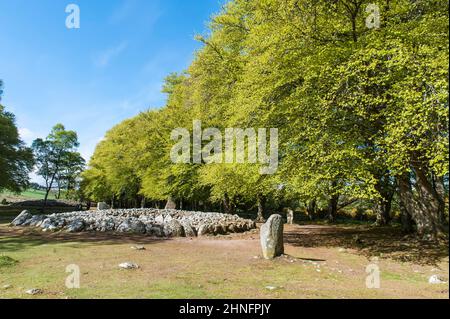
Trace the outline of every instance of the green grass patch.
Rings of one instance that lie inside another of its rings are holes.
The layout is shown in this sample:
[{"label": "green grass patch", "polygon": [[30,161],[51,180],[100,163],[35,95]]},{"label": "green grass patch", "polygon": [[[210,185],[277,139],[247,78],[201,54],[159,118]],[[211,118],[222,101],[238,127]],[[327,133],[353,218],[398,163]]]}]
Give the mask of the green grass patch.
[{"label": "green grass patch", "polygon": [[11,267],[17,264],[18,262],[18,261],[8,256],[4,255],[0,255],[0,268],[7,267]]},{"label": "green grass patch", "polygon": [[[14,192],[6,191],[0,192],[0,198],[1,200],[3,196],[8,202],[8,198],[11,197],[15,198],[20,197],[20,199],[25,200],[43,200],[45,197],[46,192],[44,190],[32,189],[27,189],[20,193],[12,193]],[[57,192],[52,190],[49,194],[48,199],[56,199]],[[65,191],[63,190],[62,189],[60,198],[62,199],[65,198]]]}]

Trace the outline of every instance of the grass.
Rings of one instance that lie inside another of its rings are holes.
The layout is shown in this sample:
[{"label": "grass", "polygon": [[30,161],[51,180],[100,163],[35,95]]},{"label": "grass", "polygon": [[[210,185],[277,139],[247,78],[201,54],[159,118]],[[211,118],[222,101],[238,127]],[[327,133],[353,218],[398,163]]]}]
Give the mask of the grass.
[{"label": "grass", "polygon": [[0,255],[0,268],[5,267],[10,267],[15,265],[18,261],[8,256],[2,255]]},{"label": "grass", "polygon": [[[0,286],[11,285],[9,289],[0,290],[0,297],[7,298],[448,298],[448,285],[430,285],[427,281],[430,274],[439,273],[448,279],[448,257],[443,257],[434,265],[399,261],[381,257],[377,262],[381,271],[381,289],[369,289],[365,288],[366,266],[372,261],[356,249],[348,248],[346,252],[340,252],[338,246],[320,244],[320,237],[316,246],[296,245],[288,240],[284,247],[288,256],[269,261],[262,259],[257,232],[238,235],[207,238],[161,240],[140,236],[84,233],[80,234],[44,233],[37,230],[11,228],[0,225],[0,253],[19,262],[10,267],[0,267]],[[79,265],[81,288],[69,289],[65,287],[66,267],[71,264]],[[118,264],[126,261],[137,263],[141,267],[136,270],[120,270]],[[43,295],[29,296],[23,292],[31,288],[43,289]],[[298,233],[302,229],[298,226],[287,226],[286,233]],[[131,250],[131,245],[142,244],[147,248],[142,251]],[[276,290],[268,290],[266,286],[275,286]],[[320,232],[311,236],[327,236]]]},{"label": "grass", "polygon": [[[6,191],[0,192],[0,201],[4,198],[7,200],[11,201],[22,200],[22,201],[29,200],[43,200],[45,197],[46,192],[44,190],[34,189],[28,189],[18,194],[8,191]],[[48,199],[51,200],[56,199],[57,192],[53,190],[49,193]],[[62,189],[60,198],[62,199],[65,198],[65,191],[63,190]]]},{"label": "grass", "polygon": [[[57,212],[73,211],[74,209],[70,207],[46,207],[44,213],[41,207],[35,206],[23,206],[17,207],[6,205],[1,204],[4,198],[8,203],[17,202],[43,200],[45,197],[45,191],[33,189],[29,189],[19,194],[16,194],[8,191],[0,192],[0,222],[11,222],[21,211],[26,209],[33,214],[43,214],[41,213],[49,214]],[[55,192],[51,192],[49,195],[50,200],[54,199],[56,194]],[[63,199],[64,194],[60,195]]]},{"label": "grass", "polygon": [[[0,197],[6,198],[11,197],[20,197],[24,199],[24,200],[28,199],[29,200],[40,200],[45,198],[45,191],[41,190],[32,189],[28,189],[18,194],[8,191],[4,191],[0,193]],[[55,193],[49,195],[49,197],[54,197]]]}]

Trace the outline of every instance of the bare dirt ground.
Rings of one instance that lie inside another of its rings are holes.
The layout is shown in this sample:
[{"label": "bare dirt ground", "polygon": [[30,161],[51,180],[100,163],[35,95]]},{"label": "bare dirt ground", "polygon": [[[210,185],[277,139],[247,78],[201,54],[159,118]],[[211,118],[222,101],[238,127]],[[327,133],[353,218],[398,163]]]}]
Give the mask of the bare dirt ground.
[{"label": "bare dirt ground", "polygon": [[[449,298],[449,284],[428,284],[428,278],[435,273],[448,281],[448,242],[430,244],[403,236],[394,228],[373,228],[365,226],[350,226],[286,225],[284,233],[286,255],[274,260],[264,260],[261,256],[258,230],[229,236],[193,238],[159,239],[133,235],[94,233],[69,234],[65,233],[43,233],[38,230],[8,227],[0,224],[0,255],[8,256],[19,261],[15,266],[0,267],[0,297],[7,298],[218,298]],[[80,289],[65,288],[66,268],[70,263],[80,267]],[[381,273],[380,289],[367,289],[366,284],[366,268],[369,264],[377,265]],[[128,261],[138,264],[139,270],[120,270],[117,264]],[[40,288],[44,293],[34,296],[25,295],[25,289]],[[145,246],[146,250],[134,250],[129,247],[137,244]]]}]

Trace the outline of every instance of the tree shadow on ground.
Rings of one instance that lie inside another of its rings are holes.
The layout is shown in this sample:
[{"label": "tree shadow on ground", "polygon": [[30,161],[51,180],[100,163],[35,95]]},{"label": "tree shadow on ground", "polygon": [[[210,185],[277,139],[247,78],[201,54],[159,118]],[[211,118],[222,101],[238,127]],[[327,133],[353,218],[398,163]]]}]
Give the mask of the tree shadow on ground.
[{"label": "tree shadow on ground", "polygon": [[391,259],[403,262],[412,262],[424,265],[435,265],[439,262],[448,257],[449,251],[448,243],[448,238],[435,242],[423,241],[418,239],[413,236],[405,236],[401,231],[399,227],[392,226],[382,227],[358,226],[352,226],[348,227],[339,225],[321,226],[323,225],[305,225],[301,226],[295,225],[286,229],[284,236],[284,242],[295,246],[308,247],[338,247],[357,250],[357,253],[365,256],[369,258],[374,256]]},{"label": "tree shadow on ground", "polygon": [[0,227],[0,253],[17,251],[35,246],[71,243],[75,246],[78,245],[95,245],[102,244],[106,245],[123,244],[127,243],[131,244],[148,245],[170,240],[169,238],[160,238],[147,236],[139,234],[90,232],[74,233],[58,232],[50,233],[42,232],[40,229],[26,228],[21,229],[16,227]]}]

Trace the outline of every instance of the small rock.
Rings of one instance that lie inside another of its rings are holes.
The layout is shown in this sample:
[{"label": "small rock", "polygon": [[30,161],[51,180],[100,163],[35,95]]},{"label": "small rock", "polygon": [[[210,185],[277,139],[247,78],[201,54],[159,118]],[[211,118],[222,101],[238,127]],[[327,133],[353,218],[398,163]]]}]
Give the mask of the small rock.
[{"label": "small rock", "polygon": [[131,220],[129,226],[130,224],[130,230],[132,233],[136,233],[141,234],[145,233],[146,229],[144,224],[141,221],[137,220],[133,220],[135,219]]},{"label": "small rock", "polygon": [[183,227],[180,222],[174,219],[164,225],[163,231],[165,236],[170,237],[185,237],[185,232]]},{"label": "small rock", "polygon": [[12,285],[8,284],[5,285],[4,286],[3,284],[2,289],[6,289],[4,290],[12,288]]},{"label": "small rock", "polygon": [[143,250],[147,249],[143,246],[139,245],[135,246],[130,247],[135,250]]},{"label": "small rock", "polygon": [[33,288],[26,291],[26,293],[30,295],[34,295],[41,294],[42,292],[42,290],[37,288]]},{"label": "small rock", "polygon": [[84,229],[85,225],[83,221],[80,219],[76,219],[68,225],[67,230],[69,232],[80,232]]},{"label": "small rock", "polygon": [[443,278],[438,275],[433,275],[429,277],[428,283],[431,284],[445,284],[446,282]]},{"label": "small rock", "polygon": [[124,269],[137,269],[140,267],[137,264],[129,262],[126,262],[119,264],[119,268]]}]

